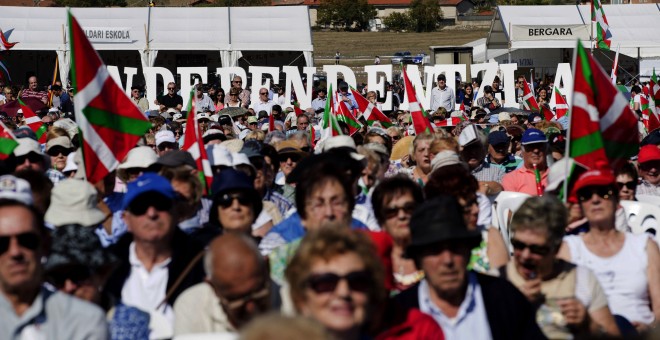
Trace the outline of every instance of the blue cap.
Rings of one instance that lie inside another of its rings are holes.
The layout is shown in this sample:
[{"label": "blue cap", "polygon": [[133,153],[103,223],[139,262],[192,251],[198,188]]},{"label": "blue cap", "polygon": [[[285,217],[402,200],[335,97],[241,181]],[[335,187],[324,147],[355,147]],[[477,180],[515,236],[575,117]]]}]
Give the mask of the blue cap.
[{"label": "blue cap", "polygon": [[548,142],[547,138],[544,133],[540,130],[533,128],[529,128],[531,129],[528,129],[524,132],[521,140],[521,144],[524,145],[538,143],[546,143]]},{"label": "blue cap", "polygon": [[528,122],[531,123],[535,123],[539,122],[543,120],[543,118],[540,113],[534,112],[535,113],[530,113],[527,118]]},{"label": "blue cap", "polygon": [[212,183],[212,191],[214,195],[215,195],[231,190],[255,190],[253,182],[248,176],[248,175],[240,171],[230,168],[229,168],[214,176]]},{"label": "blue cap", "polygon": [[154,173],[147,172],[142,175],[132,182],[128,183],[127,188],[127,192],[124,196],[122,204],[122,209],[125,211],[134,199],[143,194],[149,192],[154,192],[162,195],[173,201],[176,196],[176,194],[168,179]]},{"label": "blue cap", "polygon": [[506,132],[502,131],[493,131],[495,132],[491,132],[488,136],[488,143],[491,145],[496,145],[505,144],[510,142],[510,140]]}]

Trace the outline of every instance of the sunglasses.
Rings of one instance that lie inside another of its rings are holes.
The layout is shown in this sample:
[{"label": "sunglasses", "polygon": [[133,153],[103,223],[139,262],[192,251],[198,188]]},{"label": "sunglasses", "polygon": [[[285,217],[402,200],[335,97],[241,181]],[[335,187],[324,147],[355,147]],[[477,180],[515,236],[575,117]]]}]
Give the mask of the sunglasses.
[{"label": "sunglasses", "polygon": [[394,207],[388,207],[384,209],[384,214],[387,219],[393,218],[398,216],[400,211],[403,211],[406,215],[410,215],[414,212],[415,206],[414,208],[414,203],[411,202],[406,204],[402,206]]},{"label": "sunglasses", "polygon": [[294,163],[299,161],[301,157],[300,156],[296,154],[287,153],[278,156],[280,162],[286,162],[290,159]]},{"label": "sunglasses", "polygon": [[179,144],[168,142],[161,142],[157,147],[159,151],[164,151],[168,149],[177,149],[177,145]]},{"label": "sunglasses", "polygon": [[252,201],[250,196],[244,193],[234,193],[232,194],[223,194],[218,198],[217,203],[223,208],[228,208],[232,205],[234,200],[238,200],[239,204],[245,206],[250,206]]},{"label": "sunglasses", "polygon": [[52,157],[56,157],[60,155],[60,154],[64,156],[68,156],[72,151],[69,149],[61,147],[53,147],[47,151],[47,154]]},{"label": "sunglasses", "polygon": [[176,88],[172,87],[168,87],[168,90],[173,90]]},{"label": "sunglasses", "polygon": [[16,238],[18,244],[22,247],[31,250],[35,250],[39,247],[40,243],[40,237],[36,233],[32,232],[27,232],[19,234],[10,236],[0,236],[0,255],[8,251],[10,244],[12,238]]},{"label": "sunglasses", "polygon": [[260,93],[260,95],[265,95],[269,94],[266,92],[264,93]]},{"label": "sunglasses", "polygon": [[307,286],[317,294],[330,293],[335,291],[340,280],[345,280],[347,283],[350,290],[356,292],[367,293],[372,284],[372,278],[367,271],[355,271],[342,276],[332,273],[314,274],[307,281]]},{"label": "sunglasses", "polygon": [[265,286],[257,291],[251,293],[245,296],[235,299],[230,300],[225,298],[218,295],[220,302],[226,309],[231,310],[236,310],[240,309],[245,306],[248,302],[252,301],[259,300],[269,297],[270,293],[270,286],[267,279]]},{"label": "sunglasses", "polygon": [[161,212],[165,211],[169,211],[173,206],[173,202],[168,198],[164,196],[158,194],[152,195],[145,195],[133,200],[133,202],[129,205],[127,210],[133,215],[138,216],[144,215],[147,211],[150,206]]},{"label": "sunglasses", "polygon": [[635,190],[637,185],[637,182],[635,181],[629,181],[627,182],[618,182],[616,183],[620,191],[621,190],[624,188],[624,187],[629,189],[630,190]]},{"label": "sunglasses", "polygon": [[579,190],[577,194],[579,201],[583,201],[582,202],[590,200],[593,196],[595,194],[600,197],[604,199],[608,199],[613,196],[613,192],[612,188],[608,187],[587,187]]},{"label": "sunglasses", "polygon": [[530,245],[515,239],[511,240],[512,247],[513,247],[515,251],[524,251],[524,249],[529,249],[529,251],[533,254],[541,256],[545,256],[550,253],[551,249],[549,246]]},{"label": "sunglasses", "polygon": [[43,157],[36,153],[32,152],[26,155],[16,157],[16,160],[17,164],[23,164],[27,160],[31,163],[38,163],[43,161]]},{"label": "sunglasses", "polygon": [[239,83],[239,84],[243,82],[241,81],[232,81],[232,83]]},{"label": "sunglasses", "polygon": [[76,266],[75,270],[69,270],[61,272],[52,273],[48,275],[48,281],[54,285],[57,289],[61,288],[65,286],[67,280],[73,282],[76,286],[80,286],[91,278],[91,273],[89,269],[83,266]]},{"label": "sunglasses", "polygon": [[397,141],[401,139],[401,137],[397,135],[392,136],[391,134],[390,137],[393,141]]}]

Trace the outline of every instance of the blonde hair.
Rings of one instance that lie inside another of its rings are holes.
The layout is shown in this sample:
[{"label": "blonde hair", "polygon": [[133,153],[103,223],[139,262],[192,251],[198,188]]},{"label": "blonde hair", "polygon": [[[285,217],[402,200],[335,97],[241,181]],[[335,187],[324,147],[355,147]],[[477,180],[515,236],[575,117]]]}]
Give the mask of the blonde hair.
[{"label": "blonde hair", "polygon": [[435,154],[445,150],[455,151],[458,155],[459,151],[459,147],[458,143],[454,137],[448,136],[444,137],[434,138],[431,143],[429,147],[429,152]]},{"label": "blonde hair", "polygon": [[53,126],[48,130],[47,135],[47,141],[48,141],[54,138],[61,137],[66,137],[70,138],[68,132],[64,129],[60,127],[54,126]]},{"label": "blonde hair", "polygon": [[266,135],[266,133],[264,131],[260,130],[254,130],[250,132],[249,132],[244,139],[244,141],[255,140],[259,141],[260,142],[264,142]]}]

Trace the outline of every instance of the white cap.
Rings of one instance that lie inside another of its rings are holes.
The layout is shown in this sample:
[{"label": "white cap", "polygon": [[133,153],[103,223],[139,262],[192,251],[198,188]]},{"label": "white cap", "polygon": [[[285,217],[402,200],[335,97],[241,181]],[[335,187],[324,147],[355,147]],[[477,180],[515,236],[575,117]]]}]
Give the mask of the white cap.
[{"label": "white cap", "polygon": [[60,146],[67,149],[71,149],[73,148],[73,144],[71,142],[70,138],[67,136],[60,136],[51,139],[47,141],[46,145],[46,149],[47,151],[56,146]]},{"label": "white cap", "polygon": [[208,113],[204,112],[199,112],[201,113],[197,113],[196,118],[198,120],[202,119],[206,119],[210,120],[210,115],[209,117]]},{"label": "white cap", "polygon": [[158,156],[152,148],[147,146],[139,146],[130,150],[127,155],[123,162],[118,166],[118,169],[141,168],[147,168],[152,165],[158,160]]},{"label": "white cap", "polygon": [[4,175],[0,177],[0,198],[5,199],[9,199],[17,201],[27,205],[33,205],[33,200],[32,193],[30,184],[26,180],[19,178],[12,175]]},{"label": "white cap", "polygon": [[175,120],[175,121],[183,118],[183,115],[180,113],[175,113],[173,116],[173,120]]},{"label": "white cap", "polygon": [[232,153],[232,166],[243,165],[248,165],[254,167],[249,160],[248,156],[246,154],[242,153]]},{"label": "white cap", "polygon": [[37,141],[31,138],[17,138],[18,145],[13,152],[16,157],[27,155],[31,152],[34,152],[40,155],[44,155],[39,144]]},{"label": "white cap", "polygon": [[71,171],[77,171],[78,167],[75,161],[75,157],[77,152],[74,151],[69,154],[67,158],[65,167],[62,170],[63,174],[64,173]]},{"label": "white cap", "polygon": [[431,163],[432,167],[432,171],[435,171],[436,169],[451,165],[460,164],[464,164],[460,160],[456,152],[449,150],[444,150],[439,153],[432,159]]},{"label": "white cap", "polygon": [[332,149],[337,148],[349,148],[353,150],[349,154],[354,160],[361,161],[365,159],[365,156],[355,152],[357,148],[355,143],[353,139],[349,136],[344,135],[340,135],[329,138],[325,141],[323,145],[322,152],[326,152]]},{"label": "white cap", "polygon": [[207,153],[211,166],[226,166],[230,167],[233,166],[233,162],[232,153],[224,146],[220,144],[207,145]]},{"label": "white cap", "polygon": [[175,136],[173,132],[168,130],[161,130],[156,133],[155,138],[156,142],[156,146],[160,145],[161,143],[166,142],[175,143],[176,141]]}]

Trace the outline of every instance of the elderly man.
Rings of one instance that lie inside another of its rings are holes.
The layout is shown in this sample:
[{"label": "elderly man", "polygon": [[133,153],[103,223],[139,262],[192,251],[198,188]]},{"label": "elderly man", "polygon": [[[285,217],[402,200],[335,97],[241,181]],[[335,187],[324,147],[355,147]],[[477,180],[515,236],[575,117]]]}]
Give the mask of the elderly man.
[{"label": "elderly man", "polygon": [[204,264],[206,273],[206,282],[200,283],[183,292],[175,304],[175,335],[179,335],[195,333],[217,333],[236,332],[252,319],[259,315],[279,307],[280,301],[279,297],[278,286],[271,281],[268,275],[267,263],[260,254],[256,245],[249,236],[235,233],[230,233],[218,237],[211,243],[204,259]]},{"label": "elderly man", "polygon": [[297,122],[296,126],[298,131],[307,131],[309,130],[310,120],[309,116],[306,114],[302,114],[297,117]]},{"label": "elderly man", "polygon": [[211,97],[203,93],[203,85],[198,83],[195,87],[195,109],[196,113],[214,113],[216,110],[215,105]]},{"label": "elderly man", "polygon": [[1,197],[8,197],[0,199],[0,339],[109,339],[108,330],[104,312],[94,305],[61,292],[53,292],[43,286],[43,269],[41,259],[45,255],[47,234],[44,228],[42,216],[30,206],[31,196],[15,191],[18,187],[17,178],[12,180],[4,177],[0,189]]},{"label": "elderly man", "polygon": [[[460,155],[463,161],[466,162],[472,174],[479,182],[479,191],[485,195],[491,196],[496,195],[502,191],[502,185],[500,184],[506,172],[500,167],[495,166],[485,160],[487,153],[487,137],[480,131],[476,131],[477,137],[463,146]],[[468,129],[463,130],[467,133]]]},{"label": "elderly man", "polygon": [[167,94],[161,96],[156,99],[155,104],[159,105],[160,112],[166,112],[167,110],[172,108],[178,110],[176,111],[181,111],[183,107],[183,100],[181,96],[176,93],[176,85],[173,81],[167,84]]},{"label": "elderly man", "polygon": [[21,99],[34,98],[39,100],[46,104],[48,103],[48,95],[46,91],[38,91],[38,81],[36,76],[31,76],[28,80],[28,88],[24,89],[21,93]]},{"label": "elderly man", "polygon": [[258,102],[254,104],[254,111],[257,112],[263,111],[270,112],[272,111],[272,107],[276,103],[269,99],[269,90],[264,87],[263,87],[259,89],[259,98]]},{"label": "elderly man", "polygon": [[411,242],[405,253],[415,261],[417,268],[424,271],[425,277],[420,283],[404,291],[395,297],[390,311],[395,314],[407,312],[412,309],[416,308],[433,317],[441,327],[446,339],[544,339],[543,335],[536,324],[532,306],[518,290],[505,280],[480,274],[467,270],[471,250],[481,242],[481,232],[468,230],[465,224],[461,207],[456,199],[447,195],[442,195],[421,205],[413,214],[410,222]]},{"label": "elderly man", "polygon": [[[243,83],[242,78],[239,76],[234,76],[234,77],[231,83],[231,87],[239,90],[239,93],[238,98],[241,102],[241,106],[247,109],[250,103],[250,97],[251,93],[248,89],[243,89],[242,85]],[[225,96],[225,105],[229,103],[229,96]]]},{"label": "elderly man", "polygon": [[636,195],[653,195],[660,196],[660,149],[655,145],[650,144],[642,147],[639,152],[638,159],[639,168],[642,179],[641,183],[638,185]]},{"label": "elderly man", "polygon": [[151,314],[152,318],[156,317],[162,320],[161,328],[153,331],[171,338],[174,319],[172,306],[179,295],[186,289],[200,282],[204,276],[202,263],[198,258],[204,248],[193,241],[177,227],[177,218],[174,207],[176,193],[167,179],[152,173],[145,173],[133,182],[129,183],[127,192],[123,200],[123,217],[129,232],[110,248],[121,261],[119,266],[108,280],[106,290],[114,298]]},{"label": "elderly man", "polygon": [[131,89],[131,99],[136,106],[140,109],[140,112],[146,112],[149,110],[149,106],[148,102],[146,98],[141,96],[142,88],[139,86],[132,86]]},{"label": "elderly man", "polygon": [[547,183],[548,168],[546,158],[548,147],[548,142],[546,137],[541,130],[530,128],[525,131],[522,137],[521,142],[523,150],[523,166],[505,175],[502,179],[502,185],[505,190],[526,193],[530,195],[534,195],[541,196]]},{"label": "elderly man", "polygon": [[485,161],[493,166],[502,168],[507,173],[511,172],[519,167],[522,161],[522,158],[516,156],[509,152],[510,143],[510,139],[505,131],[493,131],[488,136],[488,154],[486,157]]},{"label": "elderly man", "polygon": [[446,85],[446,78],[444,74],[440,74],[437,78],[437,87],[434,87],[431,92],[431,110],[434,112],[441,107],[446,109],[447,113],[451,113],[455,107],[455,102],[456,102],[454,93],[452,89]]}]

